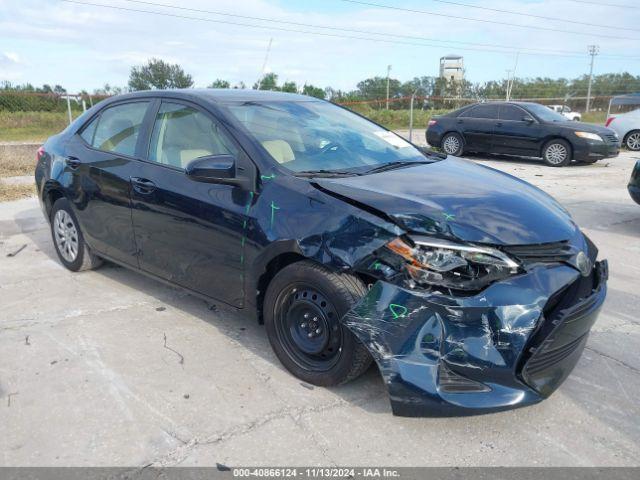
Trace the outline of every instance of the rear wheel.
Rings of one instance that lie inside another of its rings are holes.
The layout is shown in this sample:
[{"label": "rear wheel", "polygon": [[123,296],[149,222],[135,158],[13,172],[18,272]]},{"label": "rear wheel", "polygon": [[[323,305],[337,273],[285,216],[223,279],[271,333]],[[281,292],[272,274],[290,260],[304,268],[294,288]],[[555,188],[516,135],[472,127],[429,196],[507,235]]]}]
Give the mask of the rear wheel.
[{"label": "rear wheel", "polygon": [[543,149],[543,159],[546,164],[553,167],[560,167],[568,165],[571,160],[571,147],[567,141],[559,139],[553,139],[546,144]]},{"label": "rear wheel", "polygon": [[630,132],[629,132],[625,138],[625,144],[628,149],[634,151],[640,151],[640,130],[635,130]]},{"label": "rear wheel", "polygon": [[72,209],[70,202],[65,198],[61,198],[54,203],[51,213],[51,231],[54,245],[57,254],[62,264],[68,269],[75,272],[97,268],[102,263],[101,259],[91,253],[85,242],[76,217]]},{"label": "rear wheel", "polygon": [[302,261],[287,266],[274,277],[267,290],[264,303],[264,319],[269,340],[274,351],[281,362],[293,375],[311,384],[322,386],[338,385],[356,378],[366,371],[372,361],[369,352],[340,320],[360,298],[366,294],[366,288],[360,280],[350,275],[336,273],[309,261]]},{"label": "rear wheel", "polygon": [[462,138],[459,134],[455,133],[448,133],[443,137],[442,142],[442,147],[443,151],[449,155],[458,156],[462,155],[463,152],[464,142]]}]

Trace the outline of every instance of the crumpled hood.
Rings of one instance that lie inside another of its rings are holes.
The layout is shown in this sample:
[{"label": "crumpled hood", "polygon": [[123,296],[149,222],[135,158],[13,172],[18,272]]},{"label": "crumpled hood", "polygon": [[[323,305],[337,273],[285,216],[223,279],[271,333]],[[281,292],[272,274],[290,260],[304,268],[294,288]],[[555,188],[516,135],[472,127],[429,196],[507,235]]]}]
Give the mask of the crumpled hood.
[{"label": "crumpled hood", "polygon": [[578,229],[566,211],[551,197],[539,189],[508,174],[455,157],[451,157],[441,161],[369,175],[331,179],[317,179],[316,183],[321,187],[389,216],[405,230],[416,233],[449,235],[464,241],[500,245],[515,245],[534,244],[569,240],[575,236]]}]

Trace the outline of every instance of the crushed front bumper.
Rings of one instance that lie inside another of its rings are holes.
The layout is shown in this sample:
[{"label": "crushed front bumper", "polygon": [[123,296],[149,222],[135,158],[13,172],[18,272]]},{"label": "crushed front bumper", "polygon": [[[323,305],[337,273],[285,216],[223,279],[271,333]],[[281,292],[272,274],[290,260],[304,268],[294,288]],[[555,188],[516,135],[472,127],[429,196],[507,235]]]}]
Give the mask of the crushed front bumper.
[{"label": "crushed front bumper", "polygon": [[379,367],[388,389],[394,414],[405,416],[446,416],[485,413],[534,404],[547,397],[558,388],[577,363],[606,295],[607,262],[596,262],[589,276],[585,277],[569,265],[542,265],[532,268],[526,273],[492,285],[478,295],[462,297],[405,289],[379,280],[364,297],[342,320],[370,350]]}]

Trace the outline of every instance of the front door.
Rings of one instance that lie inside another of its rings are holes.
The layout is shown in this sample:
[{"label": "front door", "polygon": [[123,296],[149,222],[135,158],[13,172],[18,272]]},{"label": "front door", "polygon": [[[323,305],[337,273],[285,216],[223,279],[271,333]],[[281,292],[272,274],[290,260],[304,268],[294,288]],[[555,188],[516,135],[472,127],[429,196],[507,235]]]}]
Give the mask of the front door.
[{"label": "front door", "polygon": [[[532,156],[538,155],[540,149],[539,143],[542,136],[541,125],[527,112],[518,106],[505,104],[500,107],[499,119],[496,123],[495,133],[494,148],[495,152],[515,155]],[[529,117],[532,121],[523,120]]]},{"label": "front door", "polygon": [[141,269],[179,285],[238,307],[243,305],[243,261],[245,208],[250,194],[237,186],[197,182],[185,175],[185,167],[190,161],[203,156],[222,154],[240,155],[239,149],[221,129],[219,125],[209,114],[192,105],[173,100],[162,101],[156,114],[146,159],[139,175],[131,178],[132,190],[132,216]]}]

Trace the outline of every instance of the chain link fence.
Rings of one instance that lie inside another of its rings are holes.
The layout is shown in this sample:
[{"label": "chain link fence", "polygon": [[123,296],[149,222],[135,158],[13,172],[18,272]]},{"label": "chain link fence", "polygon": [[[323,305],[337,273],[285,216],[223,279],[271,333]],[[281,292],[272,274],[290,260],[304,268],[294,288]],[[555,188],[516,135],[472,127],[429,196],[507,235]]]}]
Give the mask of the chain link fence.
[{"label": "chain link fence", "polygon": [[[0,141],[42,140],[61,130],[74,119],[87,109],[105,99],[108,95],[93,95],[85,93],[74,94],[55,92],[43,93],[0,90]],[[390,129],[408,131],[410,138],[414,130],[424,130],[432,116],[444,113],[478,101],[504,100],[504,98],[491,98],[481,99],[475,98],[415,95],[389,98],[388,103],[385,94],[379,98],[348,101],[333,99],[335,103],[346,107]],[[569,106],[572,110],[581,111],[587,97],[537,97],[535,98],[513,98],[512,101],[529,101],[548,105],[557,104]],[[596,96],[591,99],[593,109],[605,113],[611,96]],[[602,114],[596,114],[586,120],[603,123]]]}]

